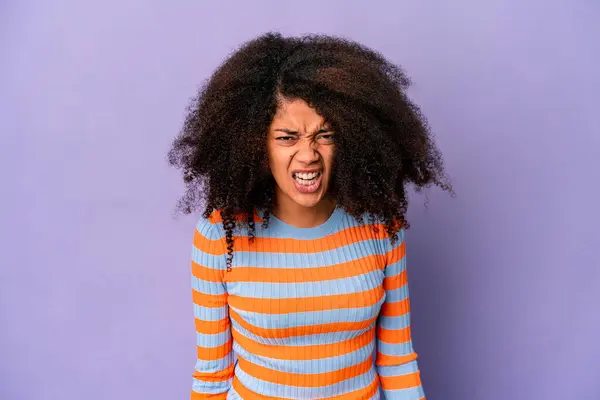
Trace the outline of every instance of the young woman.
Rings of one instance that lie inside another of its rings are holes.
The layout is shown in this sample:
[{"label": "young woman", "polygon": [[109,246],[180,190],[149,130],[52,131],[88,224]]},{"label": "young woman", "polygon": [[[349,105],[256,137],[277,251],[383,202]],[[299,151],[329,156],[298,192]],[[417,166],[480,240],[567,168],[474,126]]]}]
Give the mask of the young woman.
[{"label": "young woman", "polygon": [[404,93],[410,82],[401,69],[370,49],[346,39],[314,35],[290,38],[268,33],[244,44],[217,69],[191,104],[186,121],[168,156],[171,164],[182,169],[187,191],[178,206],[188,214],[202,205],[204,213],[195,230],[191,262],[198,359],[194,375],[191,399],[381,399],[416,400],[425,398],[411,338],[404,237],[409,183],[418,189],[432,184],[451,191],[443,171],[443,163],[422,114]]}]

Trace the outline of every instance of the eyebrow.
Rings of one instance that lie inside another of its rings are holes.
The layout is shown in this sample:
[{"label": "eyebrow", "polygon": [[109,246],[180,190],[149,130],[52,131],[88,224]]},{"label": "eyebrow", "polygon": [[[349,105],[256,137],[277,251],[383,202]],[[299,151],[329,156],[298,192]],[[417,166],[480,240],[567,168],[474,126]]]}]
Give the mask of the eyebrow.
[{"label": "eyebrow", "polygon": [[[285,133],[291,135],[298,135],[298,131],[296,131],[284,128],[279,128],[274,130],[277,131]],[[327,127],[321,127],[315,134],[330,132],[331,130],[331,128]]]},{"label": "eyebrow", "polygon": [[298,133],[299,132],[283,128],[279,128],[281,129],[275,129],[275,131],[283,132],[287,134],[293,135],[297,135]]}]

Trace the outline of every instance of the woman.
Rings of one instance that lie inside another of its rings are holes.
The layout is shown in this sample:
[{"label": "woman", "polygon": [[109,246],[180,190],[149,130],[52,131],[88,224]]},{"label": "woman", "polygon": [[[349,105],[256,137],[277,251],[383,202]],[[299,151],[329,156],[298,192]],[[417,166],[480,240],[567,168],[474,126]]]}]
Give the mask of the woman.
[{"label": "woman", "polygon": [[442,158],[417,107],[404,94],[410,82],[400,69],[370,49],[345,39],[315,35],[287,39],[278,34],[266,34],[243,45],[218,68],[192,103],[183,128],[168,156],[171,164],[182,169],[187,190],[179,205],[187,214],[203,204],[205,211],[195,230],[191,263],[198,358],[193,382],[192,399],[423,399],[424,393],[411,340],[404,237],[408,183],[418,188],[433,184],[452,190],[444,177]]}]

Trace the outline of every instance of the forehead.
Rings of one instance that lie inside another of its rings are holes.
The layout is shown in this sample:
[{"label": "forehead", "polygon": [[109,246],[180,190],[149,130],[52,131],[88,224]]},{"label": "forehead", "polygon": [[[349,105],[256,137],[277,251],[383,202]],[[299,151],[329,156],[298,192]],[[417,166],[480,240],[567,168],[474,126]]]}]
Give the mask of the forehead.
[{"label": "forehead", "polygon": [[275,129],[284,127],[290,129],[310,131],[311,130],[320,128],[325,123],[325,119],[312,108],[303,100],[299,99],[289,100],[284,99],[280,100],[278,108],[272,122],[271,127]]}]

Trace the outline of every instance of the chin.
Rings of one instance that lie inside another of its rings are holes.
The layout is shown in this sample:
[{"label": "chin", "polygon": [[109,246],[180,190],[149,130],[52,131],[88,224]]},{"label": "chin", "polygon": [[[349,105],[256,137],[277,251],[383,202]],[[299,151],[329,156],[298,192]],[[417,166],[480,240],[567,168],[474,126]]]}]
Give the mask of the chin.
[{"label": "chin", "polygon": [[320,196],[311,198],[307,198],[304,196],[299,196],[301,197],[295,196],[291,199],[299,205],[306,208],[313,208],[317,206],[323,199],[323,196]]},{"label": "chin", "polygon": [[295,203],[300,206],[308,209],[316,207],[320,203],[326,198],[325,191],[320,191],[317,193],[306,194],[300,193],[293,187],[292,187],[287,190],[283,191],[283,194]]}]

